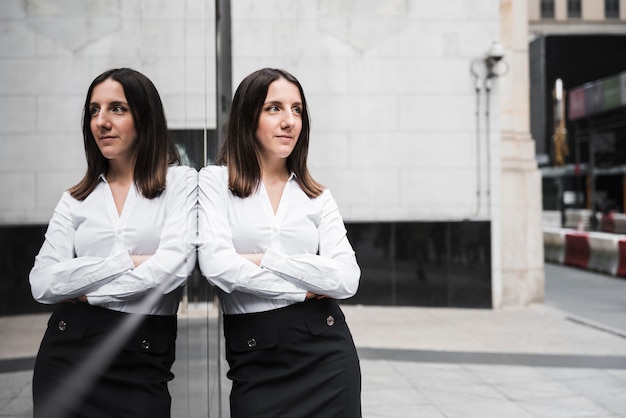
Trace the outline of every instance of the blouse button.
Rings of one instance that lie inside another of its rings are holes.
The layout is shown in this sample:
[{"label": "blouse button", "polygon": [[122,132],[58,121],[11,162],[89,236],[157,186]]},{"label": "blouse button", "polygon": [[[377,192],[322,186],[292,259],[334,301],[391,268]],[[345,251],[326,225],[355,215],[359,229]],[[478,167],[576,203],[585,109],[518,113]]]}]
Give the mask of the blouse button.
[{"label": "blouse button", "polygon": [[58,324],[58,329],[61,331],[65,331],[67,326],[66,322],[62,320]]},{"label": "blouse button", "polygon": [[147,340],[143,340],[141,344],[142,349],[147,350],[150,348],[150,342]]},{"label": "blouse button", "polygon": [[335,321],[333,316],[328,316],[326,320],[326,322],[329,327],[333,326]]},{"label": "blouse button", "polygon": [[247,345],[251,348],[252,348],[256,347],[257,343],[255,339],[253,338],[251,338],[251,339],[247,341]]}]

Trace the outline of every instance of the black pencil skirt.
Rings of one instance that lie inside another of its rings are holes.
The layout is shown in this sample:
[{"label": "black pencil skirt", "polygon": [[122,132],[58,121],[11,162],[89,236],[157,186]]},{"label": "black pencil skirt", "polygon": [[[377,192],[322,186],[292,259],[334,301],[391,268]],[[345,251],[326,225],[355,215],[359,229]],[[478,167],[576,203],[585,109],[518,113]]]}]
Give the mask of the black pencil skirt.
[{"label": "black pencil skirt", "polygon": [[361,378],[359,361],[353,340],[342,312],[336,300],[327,298],[319,300],[315,299],[267,312],[237,315],[224,315],[224,329],[226,345],[226,358],[230,366],[227,376],[233,381],[230,398],[231,418],[288,418],[321,417],[354,418],[361,417]]},{"label": "black pencil skirt", "polygon": [[58,306],[51,316],[36,359],[33,378],[33,402],[35,418],[64,418],[161,417],[170,418],[171,398],[166,384],[174,377],[170,370],[175,357],[175,343],[177,328],[176,316],[161,316],[128,314],[89,305],[85,303],[63,303]]}]

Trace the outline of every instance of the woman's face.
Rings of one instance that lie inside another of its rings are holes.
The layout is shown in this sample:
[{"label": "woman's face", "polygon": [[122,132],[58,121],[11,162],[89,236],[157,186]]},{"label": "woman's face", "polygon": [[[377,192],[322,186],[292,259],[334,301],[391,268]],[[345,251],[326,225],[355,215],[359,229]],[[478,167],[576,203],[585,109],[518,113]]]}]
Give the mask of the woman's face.
[{"label": "woman's face", "polygon": [[107,79],[93,88],[89,108],[91,117],[90,128],[97,145],[104,157],[110,160],[125,161],[130,162],[134,155],[134,146],[137,137],[137,133],[132,114],[126,99],[122,85],[118,82],[111,79]]},{"label": "woman's face", "polygon": [[302,99],[298,87],[284,78],[280,78],[270,84],[264,104],[260,115],[256,132],[256,138],[261,148],[261,158],[267,162],[277,159],[286,159],[294,149],[302,128],[302,112],[303,108]]}]

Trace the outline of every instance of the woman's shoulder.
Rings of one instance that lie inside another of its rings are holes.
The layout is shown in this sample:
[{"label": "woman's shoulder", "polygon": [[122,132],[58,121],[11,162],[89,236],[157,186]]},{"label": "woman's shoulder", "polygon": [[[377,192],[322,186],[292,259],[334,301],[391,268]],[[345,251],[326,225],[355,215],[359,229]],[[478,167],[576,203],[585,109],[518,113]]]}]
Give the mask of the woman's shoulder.
[{"label": "woman's shoulder", "polygon": [[205,175],[214,175],[223,173],[227,174],[228,170],[227,166],[223,165],[208,165],[203,167],[200,171],[200,173],[205,173]]},{"label": "woman's shoulder", "polygon": [[222,181],[226,181],[227,183],[228,177],[228,170],[227,166],[219,165],[209,165],[204,167],[200,170],[199,175],[201,179],[212,179]]},{"label": "woman's shoulder", "polygon": [[60,198],[58,202],[58,205],[78,205],[82,203],[82,201],[77,199],[73,197],[70,191],[71,190],[67,190],[63,191]]},{"label": "woman's shoulder", "polygon": [[334,200],[334,199],[331,192],[327,187],[323,187],[321,192],[320,193],[320,194],[315,197],[311,198],[311,199],[315,201],[319,201]]},{"label": "woman's shoulder", "polygon": [[73,217],[75,213],[79,213],[85,209],[88,210],[93,210],[94,207],[98,208],[102,207],[101,202],[100,184],[92,192],[83,199],[78,199],[72,195],[70,190],[63,191],[55,207],[54,212],[69,217]]},{"label": "woman's shoulder", "polygon": [[187,193],[191,190],[197,188],[198,176],[197,172],[194,168],[186,166],[169,166],[168,168],[166,180],[166,192],[169,190],[168,194]]},{"label": "woman's shoulder", "polygon": [[170,183],[175,182],[183,178],[194,179],[192,178],[197,178],[197,172],[195,168],[187,166],[181,165],[172,165],[168,167],[167,176],[167,182]]},{"label": "woman's shoulder", "polygon": [[172,174],[175,175],[183,175],[187,174],[191,172],[196,172],[198,171],[194,168],[189,166],[183,165],[170,165],[168,168],[168,175]]}]

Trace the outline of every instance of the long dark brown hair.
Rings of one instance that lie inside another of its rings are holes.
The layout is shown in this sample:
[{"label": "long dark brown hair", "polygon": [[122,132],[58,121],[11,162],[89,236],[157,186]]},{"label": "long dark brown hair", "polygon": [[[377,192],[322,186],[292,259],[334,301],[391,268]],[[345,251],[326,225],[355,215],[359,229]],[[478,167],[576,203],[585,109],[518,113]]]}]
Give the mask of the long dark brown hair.
[{"label": "long dark brown hair", "polygon": [[295,179],[307,196],[312,198],[320,195],[325,188],[313,179],[307,168],[307,157],[309,144],[310,124],[308,110],[303,89],[298,80],[288,72],[280,69],[264,68],[249,74],[240,84],[235,92],[229,117],[226,138],[218,154],[217,163],[228,167],[229,181],[229,188],[236,195],[240,197],[246,197],[256,191],[261,181],[260,156],[260,145],[256,138],[256,132],[261,112],[271,83],[282,78],[295,85],[299,90],[302,100],[302,127],[300,135],[292,152],[287,159],[287,169],[296,175]]},{"label": "long dark brown hair", "polygon": [[177,148],[169,136],[165,114],[160,96],[154,84],[144,75],[134,70],[127,68],[109,69],[94,79],[88,90],[83,111],[82,126],[85,153],[87,162],[87,170],[82,180],[69,189],[70,195],[79,200],[84,200],[97,186],[101,174],[106,173],[109,167],[109,161],[102,154],[97,145],[90,126],[91,117],[90,104],[93,91],[96,86],[108,79],[119,82],[123,88],[133,119],[137,133],[137,137],[134,147],[135,156],[134,181],[141,194],[145,197],[151,199],[160,195],[165,188],[168,165],[180,164],[180,158]]}]

